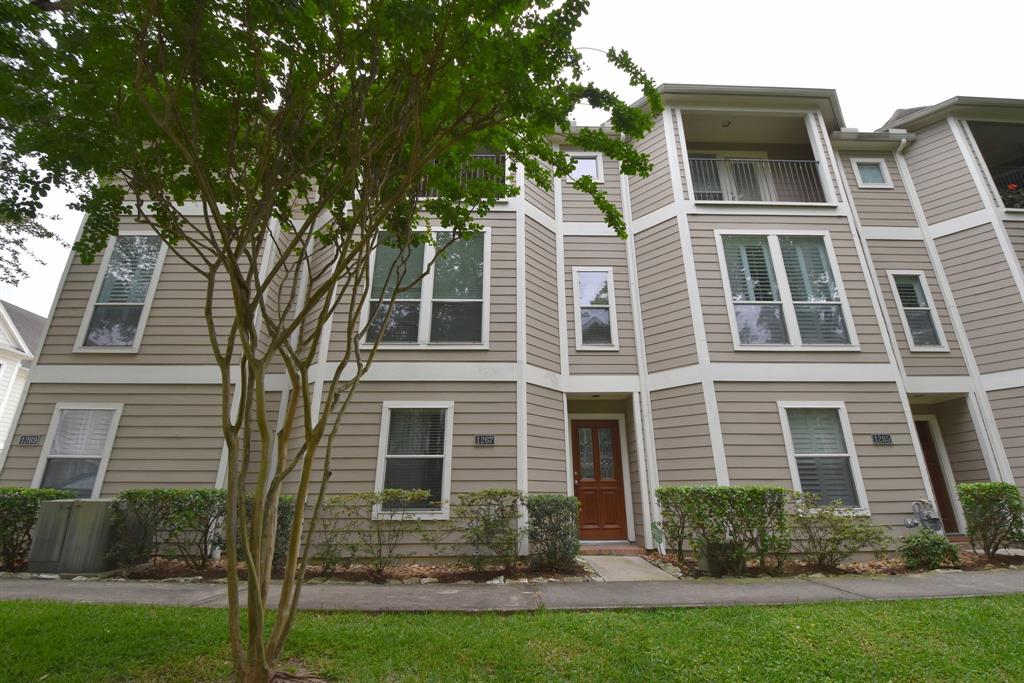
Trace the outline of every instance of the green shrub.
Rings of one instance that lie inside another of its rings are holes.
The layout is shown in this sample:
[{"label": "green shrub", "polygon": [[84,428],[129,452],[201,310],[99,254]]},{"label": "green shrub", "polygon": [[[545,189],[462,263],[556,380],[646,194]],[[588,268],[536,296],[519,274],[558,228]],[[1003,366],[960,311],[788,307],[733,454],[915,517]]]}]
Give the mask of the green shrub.
[{"label": "green shrub", "polygon": [[921,569],[932,570],[944,566],[956,566],[958,562],[958,550],[955,544],[951,543],[944,535],[927,528],[923,528],[919,531],[906,536],[901,540],[900,551],[904,558],[904,562],[909,569]]},{"label": "green shrub", "polygon": [[812,494],[799,494],[795,496],[796,503],[789,521],[796,549],[814,566],[823,569],[835,569],[856,552],[866,548],[880,556],[888,550],[890,537],[886,528],[872,523],[869,517],[852,513],[837,500],[822,506],[819,497]]},{"label": "green shrub", "polygon": [[551,494],[533,494],[526,497],[526,504],[528,515],[528,535],[531,553],[531,565],[537,569],[552,570],[563,570],[573,566],[580,547],[579,538],[579,500],[574,496]]},{"label": "green shrub", "polygon": [[1005,482],[981,482],[958,484],[957,489],[967,524],[967,531],[973,548],[982,550],[989,559],[1001,549],[1010,544],[1024,542],[1024,503],[1016,486]]},{"label": "green shrub", "polygon": [[495,558],[505,570],[512,570],[518,561],[520,543],[524,534],[518,525],[524,498],[518,490],[504,488],[493,488],[462,495],[455,509],[455,516],[464,526],[462,533],[466,542],[475,550],[469,560],[475,568],[480,569],[488,561],[485,551]]},{"label": "green shrub", "polygon": [[39,489],[11,487],[0,489],[0,564],[4,571],[13,571],[26,560],[32,541],[31,533],[36,523],[41,502],[48,500],[75,498],[74,493],[50,489]]},{"label": "green shrub", "polygon": [[430,492],[425,490],[385,489],[379,492],[354,493],[335,496],[325,501],[320,515],[333,521],[321,525],[321,531],[328,529],[328,538],[320,540],[336,547],[347,547],[347,564],[359,558],[368,562],[375,581],[382,581],[387,570],[399,557],[398,550],[402,541],[413,535],[426,544],[433,540],[424,522],[415,515],[430,503]]},{"label": "green shrub", "polygon": [[[288,550],[292,525],[295,513],[295,500],[293,496],[283,495],[278,498],[278,518],[274,541],[274,547],[272,565],[273,569],[279,571],[283,569]],[[246,509],[247,519],[250,519],[253,509],[254,499],[252,494],[247,494],[246,499]],[[240,536],[237,548],[238,557],[241,561],[243,554]]]},{"label": "green shrub", "polygon": [[151,560],[158,554],[161,528],[169,515],[166,489],[134,489],[121,492],[112,504],[112,543],[107,555],[124,573],[133,567]]},{"label": "green shrub", "polygon": [[748,559],[756,558],[764,570],[769,556],[777,558],[778,564],[788,551],[790,543],[786,508],[790,492],[780,487],[754,486],[694,486],[690,487],[662,487],[655,492],[662,511],[662,522],[654,527],[655,536],[663,539],[678,558],[682,558],[685,544],[689,543],[706,571],[714,575],[743,574]]}]

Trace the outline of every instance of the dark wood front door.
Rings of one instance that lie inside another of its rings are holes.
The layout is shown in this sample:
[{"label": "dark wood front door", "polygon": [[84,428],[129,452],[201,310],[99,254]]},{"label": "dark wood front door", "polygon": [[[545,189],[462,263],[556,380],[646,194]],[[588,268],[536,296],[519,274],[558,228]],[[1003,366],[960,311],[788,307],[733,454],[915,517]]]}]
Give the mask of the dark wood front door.
[{"label": "dark wood front door", "polygon": [[585,540],[625,540],[627,536],[626,516],[619,425],[616,420],[573,420],[571,424],[575,495],[580,501],[580,539]]},{"label": "dark wood front door", "polygon": [[958,531],[958,527],[953,504],[950,498],[948,483],[939,459],[938,451],[934,441],[929,422],[922,420],[915,421],[915,425],[936,500],[936,504],[945,532],[950,533]]}]

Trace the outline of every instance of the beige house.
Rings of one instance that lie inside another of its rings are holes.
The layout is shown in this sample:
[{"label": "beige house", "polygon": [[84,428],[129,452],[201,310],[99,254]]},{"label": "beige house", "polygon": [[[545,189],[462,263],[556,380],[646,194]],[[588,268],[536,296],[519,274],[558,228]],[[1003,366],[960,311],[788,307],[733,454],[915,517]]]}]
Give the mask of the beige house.
[{"label": "beige house", "polygon": [[[846,128],[834,90],[663,85],[666,109],[639,147],[652,156],[655,171],[647,178],[627,177],[601,155],[578,153],[577,173],[593,175],[627,216],[630,239],[617,240],[585,197],[562,182],[548,193],[517,177],[523,191],[486,217],[486,238],[462,245],[464,269],[438,268],[401,306],[385,334],[387,341],[347,417],[330,485],[334,493],[388,487],[428,488],[437,500],[422,516],[447,517],[447,501],[462,492],[495,486],[577,495],[582,503],[581,539],[653,544],[649,528],[659,515],[654,489],[671,484],[774,484],[815,492],[898,528],[917,499],[935,502],[948,533],[964,530],[954,484],[985,479],[1024,483],[1024,216],[1004,190],[1024,172],[1024,101],[958,98],[930,107],[899,111],[883,129],[869,134]],[[17,422],[1,460],[0,485],[60,486],[101,498],[135,486],[222,486],[226,461],[218,414],[219,386],[201,315],[202,292],[184,267],[140,226],[129,223],[94,266],[70,261]],[[342,349],[341,329],[334,329],[316,381],[330,375]]]}]

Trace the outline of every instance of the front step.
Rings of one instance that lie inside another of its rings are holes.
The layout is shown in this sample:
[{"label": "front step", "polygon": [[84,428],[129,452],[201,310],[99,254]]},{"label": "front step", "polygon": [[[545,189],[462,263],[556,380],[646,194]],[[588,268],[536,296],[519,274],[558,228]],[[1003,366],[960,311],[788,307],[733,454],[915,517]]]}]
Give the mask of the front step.
[{"label": "front step", "polygon": [[580,555],[587,556],[632,555],[645,555],[646,551],[643,547],[627,542],[612,542],[608,543],[602,542],[581,542],[580,551]]}]

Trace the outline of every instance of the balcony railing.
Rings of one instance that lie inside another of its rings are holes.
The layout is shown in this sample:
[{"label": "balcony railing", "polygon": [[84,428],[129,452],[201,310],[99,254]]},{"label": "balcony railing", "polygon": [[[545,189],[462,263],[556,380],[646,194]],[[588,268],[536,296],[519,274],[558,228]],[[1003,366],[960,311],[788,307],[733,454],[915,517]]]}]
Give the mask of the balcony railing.
[{"label": "balcony railing", "polygon": [[[474,164],[463,169],[461,176],[464,180],[477,179],[487,179],[502,183],[506,182],[507,164],[507,156],[503,154],[487,154],[481,153],[472,155]],[[419,188],[418,195],[421,199],[432,198],[438,196],[436,189],[429,187],[425,180]]]},{"label": "balcony railing", "polygon": [[1006,208],[1024,208],[1024,201],[1021,197],[1021,190],[1024,190],[1024,166],[989,167],[990,174]]},{"label": "balcony railing", "polygon": [[822,203],[826,201],[820,178],[817,161],[731,158],[690,158],[690,165],[694,200],[701,201],[791,203]]}]

